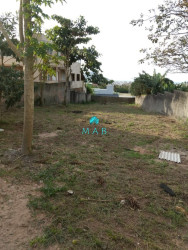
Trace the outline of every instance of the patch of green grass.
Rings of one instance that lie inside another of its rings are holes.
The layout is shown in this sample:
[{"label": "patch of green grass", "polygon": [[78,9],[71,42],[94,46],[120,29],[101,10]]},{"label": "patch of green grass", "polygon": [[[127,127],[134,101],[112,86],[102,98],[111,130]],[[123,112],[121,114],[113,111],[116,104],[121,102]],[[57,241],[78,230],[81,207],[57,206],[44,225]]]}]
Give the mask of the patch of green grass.
[{"label": "patch of green grass", "polygon": [[130,122],[126,125],[129,127],[134,126],[136,124],[134,122]]},{"label": "patch of green grass", "polygon": [[176,227],[183,226],[185,224],[186,220],[185,216],[184,215],[177,212],[173,209],[168,209],[168,210],[163,212],[163,215],[166,217],[171,219],[171,221],[172,225]]},{"label": "patch of green grass", "polygon": [[152,160],[149,162],[149,166],[148,168],[149,172],[161,175],[165,175],[163,174],[167,173],[167,168],[169,165],[169,163],[165,161],[163,162],[158,162],[154,160]]},{"label": "patch of green grass", "polygon": [[33,209],[42,210],[48,212],[52,212],[56,210],[56,207],[52,205],[52,204],[47,198],[42,196],[43,197],[36,197],[38,198],[33,197],[29,197],[28,207]]},{"label": "patch of green grass", "polygon": [[10,124],[10,121],[6,120],[0,119],[0,125],[6,125]]},{"label": "patch of green grass", "polygon": [[145,154],[141,154],[138,152],[131,150],[126,150],[126,148],[124,154],[123,152],[124,157],[128,158],[132,159],[130,158],[135,159],[151,159],[155,157],[153,155]]},{"label": "patch of green grass", "polygon": [[50,118],[46,118],[46,122],[47,120],[50,124],[51,123],[54,121]]},{"label": "patch of green grass", "polygon": [[30,241],[30,246],[35,247],[45,246],[46,247],[53,244],[58,242],[59,243],[63,243],[64,241],[64,234],[62,229],[58,229],[57,227],[53,226],[48,226],[44,231],[44,235],[40,237],[37,237]]},{"label": "patch of green grass", "polygon": [[56,195],[58,194],[56,193],[63,192],[67,191],[67,187],[64,186],[60,187],[53,187],[55,186],[51,183],[49,183],[49,184],[45,186],[40,189],[44,194],[46,197],[52,197]]},{"label": "patch of green grass", "polygon": [[32,247],[36,247],[34,248],[41,246],[41,245],[45,245],[47,242],[47,241],[44,236],[40,236],[42,237],[37,237],[30,241],[30,246]]},{"label": "patch of green grass", "polygon": [[0,169],[0,177],[3,177],[8,175],[8,171],[4,169]]},{"label": "patch of green grass", "polygon": [[70,160],[75,160],[77,157],[77,155],[73,153],[69,153],[69,156]]},{"label": "patch of green grass", "polygon": [[124,236],[119,233],[109,230],[106,230],[107,236],[108,234],[109,239],[114,241],[117,242],[123,241],[124,243],[125,244],[129,246],[130,247],[135,247],[135,244],[133,240],[129,238]]},{"label": "patch of green grass", "polygon": [[134,145],[139,146],[144,146],[148,144],[152,144],[156,139],[157,138],[151,138],[149,139],[144,139],[136,141],[136,144]]},{"label": "patch of green grass", "polygon": [[[162,243],[166,245],[168,241],[169,237],[169,236],[166,232],[169,228],[164,222],[162,225],[162,223],[156,220],[151,218],[147,218],[141,217],[142,219],[139,224],[139,229],[137,232],[140,237],[144,239],[148,246],[153,247],[150,249],[161,249],[160,246],[159,246],[155,243],[158,242]],[[172,247],[170,243],[168,244],[169,248],[170,250],[171,248],[169,247]]]},{"label": "patch of green grass", "polygon": [[28,170],[24,169],[21,169],[19,166],[13,169],[8,168],[10,169],[0,169],[0,177],[11,177],[21,181],[24,179],[30,179],[30,172]]},{"label": "patch of green grass", "polygon": [[185,216],[184,215],[179,213],[175,211],[176,210],[172,208],[166,209],[162,209],[164,208],[160,207],[157,205],[151,202],[147,208],[148,211],[156,215],[163,215],[165,217],[170,219],[171,221],[171,226],[176,227],[183,226],[185,224],[186,220]]},{"label": "patch of green grass", "polygon": [[35,174],[32,174],[33,179],[36,181],[42,180],[45,184],[46,182],[49,183],[50,181],[54,181],[56,177],[60,175],[60,174],[64,174],[64,170],[63,167],[64,161],[58,161],[58,162],[49,166]]},{"label": "patch of green grass", "polygon": [[159,213],[158,208],[155,206],[157,205],[152,202],[150,202],[150,203],[147,207],[147,211],[148,211],[156,215],[160,214]]}]

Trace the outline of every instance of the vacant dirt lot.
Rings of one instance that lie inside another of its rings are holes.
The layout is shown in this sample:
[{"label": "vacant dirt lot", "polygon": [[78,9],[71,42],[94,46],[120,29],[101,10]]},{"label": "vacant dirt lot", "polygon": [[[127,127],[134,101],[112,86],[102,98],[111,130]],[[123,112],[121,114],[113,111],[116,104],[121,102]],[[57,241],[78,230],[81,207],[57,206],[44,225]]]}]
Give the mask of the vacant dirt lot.
[{"label": "vacant dirt lot", "polygon": [[[35,108],[35,115],[33,145],[33,153],[30,157],[22,155],[20,150],[22,135],[23,108],[10,110],[3,115],[0,125],[5,131],[0,133],[0,249],[4,250],[27,249],[149,249],[188,249],[188,226],[187,222],[188,214],[188,123],[159,115],[146,113],[134,105],[116,104],[101,105],[96,103],[86,105],[71,105],[67,108],[62,106],[42,107]],[[181,154],[182,163],[178,164],[157,159],[160,150],[176,152]],[[171,196],[159,187],[161,183],[165,183],[175,192],[176,196]],[[93,116],[97,116],[100,121],[98,125],[89,125],[89,119]],[[83,129],[89,128],[89,134],[82,133]],[[107,134],[101,132],[105,129]]]}]

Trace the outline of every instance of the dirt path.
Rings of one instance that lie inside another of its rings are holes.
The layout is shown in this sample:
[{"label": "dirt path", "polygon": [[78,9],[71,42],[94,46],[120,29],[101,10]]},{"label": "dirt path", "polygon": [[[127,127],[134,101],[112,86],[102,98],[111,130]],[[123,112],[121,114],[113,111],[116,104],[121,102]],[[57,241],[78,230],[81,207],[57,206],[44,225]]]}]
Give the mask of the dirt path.
[{"label": "dirt path", "polygon": [[0,250],[16,250],[29,249],[28,241],[34,237],[41,233],[41,228],[36,226],[36,222],[37,223],[31,213],[31,212],[27,206],[28,200],[28,195],[36,193],[36,189],[40,188],[35,183],[32,187],[31,183],[19,185],[17,183],[16,185],[11,183],[12,180],[6,181],[0,177]]}]

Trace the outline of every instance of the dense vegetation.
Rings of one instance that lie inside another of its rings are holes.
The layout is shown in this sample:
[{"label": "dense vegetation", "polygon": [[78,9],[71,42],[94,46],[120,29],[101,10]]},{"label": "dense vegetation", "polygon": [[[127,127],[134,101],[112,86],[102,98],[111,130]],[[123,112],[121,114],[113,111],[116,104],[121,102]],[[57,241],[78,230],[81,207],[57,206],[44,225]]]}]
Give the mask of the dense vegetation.
[{"label": "dense vegetation", "polygon": [[188,83],[184,82],[182,83],[181,83],[177,85],[176,86],[176,90],[178,90],[188,92]]},{"label": "dense vegetation", "polygon": [[9,68],[9,67],[0,66],[0,103],[2,98],[5,100],[6,108],[8,108],[12,106],[17,102],[20,101],[21,98],[23,94],[24,89],[23,78],[23,72],[18,70],[13,66]]},{"label": "dense vegetation", "polygon": [[124,93],[129,93],[130,91],[130,86],[126,84],[121,84],[123,85],[114,85],[114,90],[115,92]]},{"label": "dense vegetation", "polygon": [[135,78],[133,83],[131,85],[130,91],[132,95],[139,96],[137,95],[147,94],[151,94],[164,93],[165,91],[172,92],[175,90],[188,91],[188,86],[184,83],[178,85],[174,84],[174,82],[168,78],[167,79],[166,74],[162,75],[160,73],[156,73],[156,71],[154,71],[153,75],[149,75],[149,74],[143,71],[143,73],[138,75],[140,76],[136,78]]},{"label": "dense vegetation", "polygon": [[86,89],[88,94],[93,94],[93,89],[91,84],[86,84]]}]

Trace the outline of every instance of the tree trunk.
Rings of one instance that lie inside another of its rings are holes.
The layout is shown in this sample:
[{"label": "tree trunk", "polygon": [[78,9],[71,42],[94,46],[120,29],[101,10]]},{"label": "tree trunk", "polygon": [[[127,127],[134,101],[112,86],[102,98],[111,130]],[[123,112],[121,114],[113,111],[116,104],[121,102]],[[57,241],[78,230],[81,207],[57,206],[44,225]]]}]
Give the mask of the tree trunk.
[{"label": "tree trunk", "polygon": [[27,154],[31,153],[32,145],[33,126],[34,112],[34,89],[33,70],[33,58],[31,55],[24,57],[24,122],[23,135],[23,139],[22,150],[23,154]]},{"label": "tree trunk", "polygon": [[[2,91],[0,91],[0,121],[2,118]],[[4,65],[4,57],[2,51],[1,52],[1,62],[2,66],[1,64],[2,68]]]},{"label": "tree trunk", "polygon": [[2,50],[1,52],[1,66],[4,66],[4,57],[2,53]]},{"label": "tree trunk", "polygon": [[2,117],[2,91],[0,91],[0,121]]},{"label": "tree trunk", "polygon": [[32,145],[33,126],[34,112],[34,84],[33,75],[34,57],[29,37],[27,36],[27,32],[30,31],[31,27],[31,11],[29,7],[30,5],[30,0],[23,0],[24,8],[23,12],[24,14],[24,38],[25,42],[24,51],[24,120],[23,135],[23,139],[22,150],[23,154],[27,154],[31,153]]},{"label": "tree trunk", "polygon": [[67,106],[70,102],[70,87],[69,74],[67,69],[66,71],[66,82],[65,87],[64,102],[65,106]]},{"label": "tree trunk", "polygon": [[45,82],[41,82],[43,83],[40,83],[40,105],[43,106],[44,106],[44,101],[43,94],[44,86]]},{"label": "tree trunk", "polygon": [[47,71],[43,71],[42,74],[42,83],[40,85],[40,105],[43,106],[44,106],[44,97],[43,99],[44,86],[47,79]]}]

